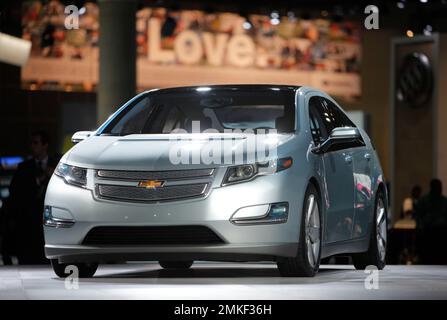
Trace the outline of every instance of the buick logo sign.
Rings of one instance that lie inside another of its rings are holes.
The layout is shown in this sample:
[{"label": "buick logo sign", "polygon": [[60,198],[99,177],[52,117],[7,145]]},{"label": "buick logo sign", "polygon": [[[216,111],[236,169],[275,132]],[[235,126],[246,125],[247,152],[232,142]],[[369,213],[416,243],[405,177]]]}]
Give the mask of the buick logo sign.
[{"label": "buick logo sign", "polygon": [[409,54],[404,58],[399,70],[396,85],[397,90],[396,93],[396,97],[398,101],[410,107],[418,107],[422,106],[430,99],[432,91],[433,81],[432,69],[430,63],[429,58],[424,54],[418,52]]}]

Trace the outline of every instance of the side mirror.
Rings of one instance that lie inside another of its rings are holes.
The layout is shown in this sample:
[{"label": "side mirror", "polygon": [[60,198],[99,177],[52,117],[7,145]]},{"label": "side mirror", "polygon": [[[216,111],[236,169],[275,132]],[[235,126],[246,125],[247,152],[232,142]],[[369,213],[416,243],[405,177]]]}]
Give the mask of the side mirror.
[{"label": "side mirror", "polygon": [[362,140],[361,135],[358,129],[354,127],[340,127],[338,128],[334,128],[331,133],[328,139],[312,150],[315,153],[319,154],[327,152],[333,149],[334,147],[344,145],[350,145],[354,146],[355,145],[359,146],[364,144]]},{"label": "side mirror", "polygon": [[330,136],[331,139],[358,139],[361,137],[360,133],[358,129],[354,127],[341,127],[337,128],[334,128],[331,133]]},{"label": "side mirror", "polygon": [[74,133],[71,139],[71,140],[73,144],[76,144],[84,140],[90,136],[93,132],[89,131],[79,131],[75,133]]}]

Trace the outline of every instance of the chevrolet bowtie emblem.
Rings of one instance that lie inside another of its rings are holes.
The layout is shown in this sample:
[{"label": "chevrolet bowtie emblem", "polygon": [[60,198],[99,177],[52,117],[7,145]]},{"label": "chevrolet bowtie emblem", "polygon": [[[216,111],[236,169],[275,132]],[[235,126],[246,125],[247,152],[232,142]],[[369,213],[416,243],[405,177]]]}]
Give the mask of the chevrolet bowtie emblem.
[{"label": "chevrolet bowtie emblem", "polygon": [[138,183],[138,187],[142,187],[148,189],[153,189],[163,187],[165,183],[165,181],[152,180],[148,180],[146,181],[141,181]]}]

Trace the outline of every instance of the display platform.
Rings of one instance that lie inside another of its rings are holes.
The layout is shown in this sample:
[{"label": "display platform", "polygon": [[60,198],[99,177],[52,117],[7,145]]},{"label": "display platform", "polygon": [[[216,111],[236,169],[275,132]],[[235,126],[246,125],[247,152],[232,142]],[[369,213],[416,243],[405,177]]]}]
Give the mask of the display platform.
[{"label": "display platform", "polygon": [[109,265],[101,265],[93,279],[79,279],[77,290],[75,282],[57,278],[49,266],[0,266],[0,299],[137,299],[270,299],[274,300],[305,299],[447,299],[447,266],[388,266],[377,274],[367,274],[363,271],[356,271],[352,266],[334,265],[324,265],[315,278],[284,278],[280,276],[274,264],[213,263],[199,262],[193,265],[192,269],[184,271],[164,270],[156,263]]}]

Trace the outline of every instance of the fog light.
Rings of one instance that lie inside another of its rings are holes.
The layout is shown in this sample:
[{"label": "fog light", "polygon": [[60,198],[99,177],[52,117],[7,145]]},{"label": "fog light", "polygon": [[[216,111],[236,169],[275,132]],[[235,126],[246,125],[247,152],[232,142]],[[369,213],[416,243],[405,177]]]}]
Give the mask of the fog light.
[{"label": "fog light", "polygon": [[288,217],[288,204],[286,203],[281,203],[277,204],[272,204],[270,208],[269,214],[270,220],[286,221]]},{"label": "fog light", "polygon": [[280,203],[276,203],[270,204],[269,208],[267,212],[264,216],[246,217],[241,217],[237,215],[238,211],[231,219],[234,224],[255,224],[278,223],[283,223],[287,221],[288,217],[288,202],[282,202]]},{"label": "fog light", "polygon": [[73,226],[75,222],[75,221],[71,219],[67,219],[57,218],[53,217],[52,212],[51,206],[45,206],[44,209],[43,218],[43,222],[44,226],[50,227],[61,228],[68,228]]}]

